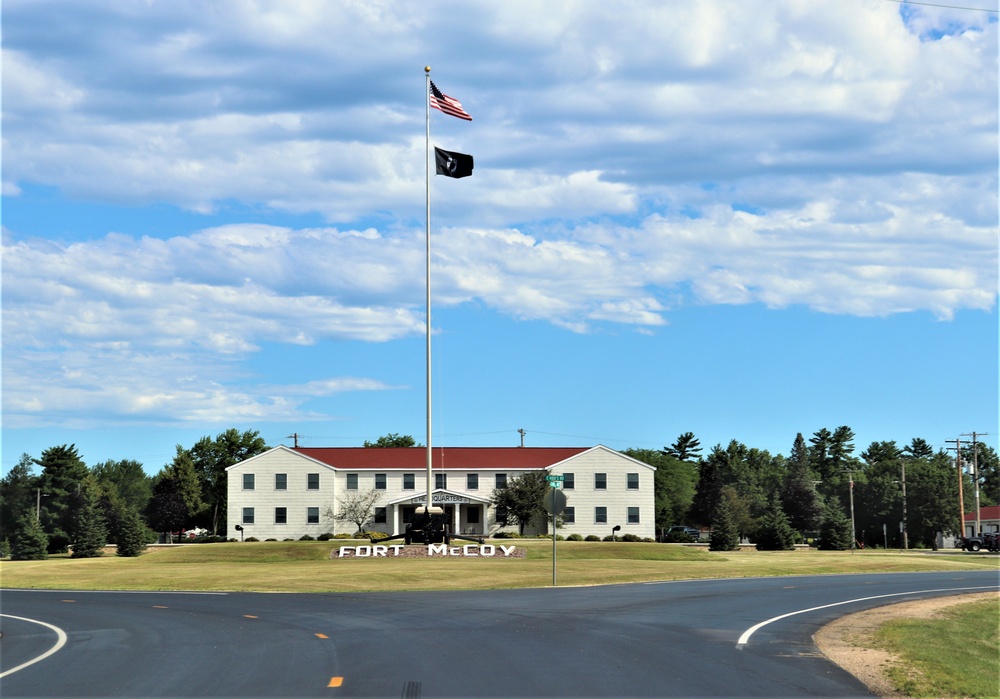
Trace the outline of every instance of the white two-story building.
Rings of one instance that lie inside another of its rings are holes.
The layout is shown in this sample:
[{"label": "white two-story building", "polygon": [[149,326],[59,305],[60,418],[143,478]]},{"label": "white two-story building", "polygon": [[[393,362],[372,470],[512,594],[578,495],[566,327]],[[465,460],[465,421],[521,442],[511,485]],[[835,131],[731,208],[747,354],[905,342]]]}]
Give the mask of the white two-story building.
[{"label": "white two-story building", "polygon": [[[374,490],[380,494],[365,529],[394,535],[402,533],[417,507],[425,504],[427,489],[427,448],[292,448],[280,446],[228,468],[228,537],[236,537],[237,525],[243,527],[243,536],[259,539],[298,539],[307,534],[314,537],[327,533],[355,533],[356,525],[336,519],[343,503]],[[489,536],[501,531],[518,531],[490,501],[495,488],[504,488],[508,480],[532,471],[561,476],[567,504],[558,533],[564,537],[571,534],[608,536],[618,524],[617,536],[633,534],[642,538],[654,537],[654,467],[600,445],[588,448],[558,447],[435,447],[432,451],[432,504],[443,507],[453,533]],[[525,529],[525,534],[547,533],[546,523],[540,522],[534,530]]]}]

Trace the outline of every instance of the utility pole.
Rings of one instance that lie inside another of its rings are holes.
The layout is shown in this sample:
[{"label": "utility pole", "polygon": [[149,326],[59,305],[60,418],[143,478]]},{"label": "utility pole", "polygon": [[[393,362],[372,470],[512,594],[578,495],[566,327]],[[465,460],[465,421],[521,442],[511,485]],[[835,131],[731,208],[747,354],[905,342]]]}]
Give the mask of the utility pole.
[{"label": "utility pole", "polygon": [[[965,515],[964,508],[964,499],[963,492],[964,484],[961,449],[961,438],[951,440],[944,440],[948,443],[955,443],[956,459],[956,465],[958,477],[959,509],[960,507],[959,518],[959,526],[958,531],[959,537],[965,537],[965,528],[964,519]],[[953,447],[948,447],[949,451]]]},{"label": "utility pole", "polygon": [[517,430],[520,435],[520,447],[524,447],[524,443],[526,432],[523,428],[520,428]]},{"label": "utility pole", "polygon": [[849,480],[849,486],[850,490],[849,493],[852,534],[851,551],[853,553],[856,546],[856,540],[855,517],[853,491],[854,487],[853,476],[853,471],[848,468]]},{"label": "utility pole", "polygon": [[901,462],[901,474],[903,517],[902,522],[902,534],[904,550],[908,550],[907,514],[906,486],[905,473],[905,460]]},{"label": "utility pole", "polygon": [[294,440],[294,448],[298,448],[299,447],[298,440],[299,436],[297,432],[290,435],[289,434],[288,438],[293,438]]},{"label": "utility pole", "polygon": [[972,436],[973,462],[973,478],[975,505],[975,525],[974,536],[979,536],[982,532],[981,528],[980,507],[979,478],[978,471],[978,455],[977,436],[988,435],[988,433],[978,433],[974,431],[970,433],[961,436]]}]

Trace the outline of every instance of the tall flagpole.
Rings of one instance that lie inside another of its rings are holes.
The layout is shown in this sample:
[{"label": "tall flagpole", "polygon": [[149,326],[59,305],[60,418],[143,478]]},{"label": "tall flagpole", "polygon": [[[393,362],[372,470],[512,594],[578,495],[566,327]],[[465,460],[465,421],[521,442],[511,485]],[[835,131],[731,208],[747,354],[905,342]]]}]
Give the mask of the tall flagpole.
[{"label": "tall flagpole", "polygon": [[425,233],[426,257],[426,419],[426,464],[427,474],[425,513],[429,518],[431,511],[432,499],[432,385],[431,340],[431,254],[430,191],[431,176],[430,139],[430,66],[425,66],[425,128],[426,132],[425,155],[426,199],[426,229]]}]

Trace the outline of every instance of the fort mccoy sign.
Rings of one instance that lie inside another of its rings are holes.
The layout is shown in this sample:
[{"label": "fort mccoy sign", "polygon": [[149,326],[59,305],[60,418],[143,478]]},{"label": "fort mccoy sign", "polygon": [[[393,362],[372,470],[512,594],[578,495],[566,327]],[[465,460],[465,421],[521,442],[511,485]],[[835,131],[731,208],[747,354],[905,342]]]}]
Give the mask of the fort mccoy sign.
[{"label": "fort mccoy sign", "polygon": [[402,558],[445,557],[470,558],[526,558],[525,549],[514,546],[496,546],[489,544],[454,546],[443,544],[428,544],[424,546],[388,545],[379,545],[341,546],[337,552],[331,552],[331,558]]}]

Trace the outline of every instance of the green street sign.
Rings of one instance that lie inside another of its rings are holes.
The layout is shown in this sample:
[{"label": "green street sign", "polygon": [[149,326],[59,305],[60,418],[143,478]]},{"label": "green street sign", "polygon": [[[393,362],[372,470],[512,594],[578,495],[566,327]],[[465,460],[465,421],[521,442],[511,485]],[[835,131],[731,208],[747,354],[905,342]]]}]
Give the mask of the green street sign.
[{"label": "green street sign", "polygon": [[562,475],[547,475],[545,479],[549,482],[561,482],[566,478]]},{"label": "green street sign", "polygon": [[550,488],[559,488],[561,487],[561,483],[557,481],[550,481],[548,484]]}]

